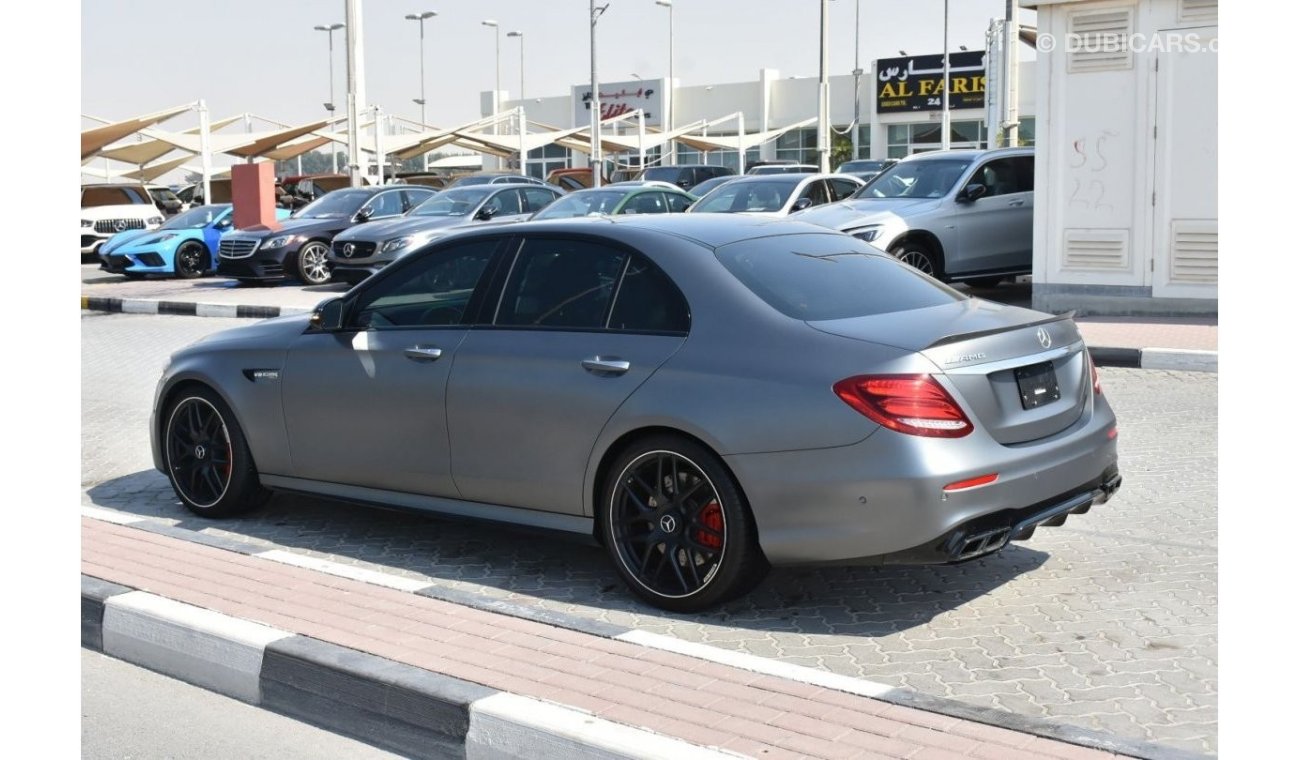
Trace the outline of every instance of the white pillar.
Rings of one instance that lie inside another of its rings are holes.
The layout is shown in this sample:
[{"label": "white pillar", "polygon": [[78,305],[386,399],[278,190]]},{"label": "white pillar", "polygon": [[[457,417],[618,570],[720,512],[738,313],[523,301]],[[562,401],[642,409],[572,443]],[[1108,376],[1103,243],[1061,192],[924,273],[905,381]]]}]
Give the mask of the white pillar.
[{"label": "white pillar", "polygon": [[525,110],[524,105],[519,105],[518,110],[519,157],[519,174],[527,176],[526,164],[527,160],[526,143],[526,136],[527,132]]},{"label": "white pillar", "polygon": [[645,115],[644,110],[638,108],[638,136],[639,158],[639,166],[640,170],[644,171],[646,164],[646,154],[644,145],[645,133]]},{"label": "white pillar", "polygon": [[1014,147],[1018,145],[1018,136],[1019,118],[1018,113],[1019,43],[1019,5],[1017,0],[1007,0],[1007,15],[1005,27],[1005,94],[1004,111],[1006,115],[1006,123],[1007,147]]},{"label": "white pillar", "polygon": [[742,111],[737,113],[737,133],[738,137],[737,141],[738,149],[738,174],[745,175],[746,165],[746,150],[744,145],[745,125],[744,113]]},{"label": "white pillar", "polygon": [[209,115],[205,100],[198,100],[198,106],[200,125],[200,146],[203,194],[204,203],[209,204],[213,203],[210,189],[210,179],[212,171],[210,141],[210,124]]},{"label": "white pillar", "polygon": [[346,29],[348,103],[348,147],[350,184],[355,187],[360,186],[367,168],[363,153],[360,148],[359,132],[360,115],[366,110],[362,16],[362,0],[345,0]]},{"label": "white pillar", "polygon": [[829,171],[830,141],[828,62],[828,0],[821,0],[820,43],[820,67],[818,94],[818,135],[817,144],[819,171],[824,173]]},{"label": "white pillar", "polygon": [[385,162],[382,147],[382,113],[379,106],[375,106],[373,112],[374,143],[377,171],[377,184],[383,185],[384,181]]},{"label": "white pillar", "polygon": [[950,68],[949,57],[949,5],[948,0],[944,0],[943,31],[943,67],[942,90],[941,149],[948,151],[951,147],[951,137],[949,99],[949,72]]}]

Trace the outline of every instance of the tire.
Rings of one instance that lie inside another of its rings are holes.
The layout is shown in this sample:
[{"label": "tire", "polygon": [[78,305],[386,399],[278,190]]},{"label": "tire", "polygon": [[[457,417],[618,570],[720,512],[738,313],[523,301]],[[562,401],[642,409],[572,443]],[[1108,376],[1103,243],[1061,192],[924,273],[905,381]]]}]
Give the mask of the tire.
[{"label": "tire", "polygon": [[713,452],[682,436],[656,435],[637,442],[617,455],[602,486],[599,519],[603,541],[619,574],[634,593],[655,607],[677,612],[698,612],[746,594],[766,576],[769,566],[758,543],[756,526],[739,485]]},{"label": "tire", "polygon": [[242,430],[230,409],[217,393],[206,387],[199,386],[181,390],[169,404],[165,412],[162,445],[166,472],[176,495],[191,512],[206,518],[227,517],[247,512],[265,503],[271,493],[261,486],[256,468]]},{"label": "tire", "polygon": [[906,241],[895,246],[889,250],[890,254],[901,261],[936,279],[942,279],[942,269],[936,255],[928,246],[916,241]]},{"label": "tire", "polygon": [[317,241],[310,241],[302,245],[295,258],[295,268],[298,278],[307,285],[318,285],[328,283],[331,277],[328,264],[329,250],[324,243]]},{"label": "tire", "polygon": [[200,277],[207,272],[210,257],[207,248],[200,242],[192,240],[184,243],[175,251],[173,267],[175,276],[180,279],[194,279]]},{"label": "tire", "polygon": [[970,279],[966,281],[971,287],[978,288],[993,288],[1000,284],[1005,278],[1001,276],[989,276],[985,277],[979,277]]}]

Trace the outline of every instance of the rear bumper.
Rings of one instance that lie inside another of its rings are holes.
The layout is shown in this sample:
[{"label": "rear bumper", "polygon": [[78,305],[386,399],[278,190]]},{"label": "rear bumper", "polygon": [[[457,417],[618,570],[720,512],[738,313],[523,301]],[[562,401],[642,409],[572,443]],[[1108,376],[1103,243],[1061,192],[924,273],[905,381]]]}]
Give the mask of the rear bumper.
[{"label": "rear bumper", "polygon": [[[1005,447],[978,432],[961,439],[919,438],[881,428],[859,444],[835,448],[725,456],[724,460],[736,475],[752,508],[763,550],[772,564],[927,564],[963,561],[996,551],[1040,524],[1057,524],[1065,515],[1083,512],[1109,498],[1119,483],[1114,414],[1100,396],[1071,427],[1045,440]],[[994,483],[947,492],[943,486],[996,472]]]}]

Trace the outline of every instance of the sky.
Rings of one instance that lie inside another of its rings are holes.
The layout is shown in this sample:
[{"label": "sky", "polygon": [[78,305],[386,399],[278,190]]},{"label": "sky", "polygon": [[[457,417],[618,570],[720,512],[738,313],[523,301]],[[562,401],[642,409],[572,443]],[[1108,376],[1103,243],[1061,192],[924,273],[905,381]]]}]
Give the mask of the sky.
[{"label": "sky", "polygon": [[[345,21],[344,0],[84,0],[81,4],[82,113],[115,120],[206,98],[212,118],[247,112],[293,125],[321,118],[329,93],[328,36],[312,27]],[[571,86],[590,80],[588,0],[362,0],[367,96],[371,103],[406,118],[419,117],[420,67],[419,25],[403,16],[435,10],[439,15],[425,21],[427,119],[433,126],[448,127],[479,118],[479,93],[491,90],[496,76],[495,31],[480,22],[492,18],[500,23],[500,73],[503,89],[516,96],[520,69],[520,39],[506,37],[507,31],[523,31],[526,95],[530,98],[567,95]],[[818,76],[819,0],[673,0],[675,74],[682,86],[755,81],[760,68],[777,68],[783,76]],[[860,55],[864,69],[872,59],[942,51],[944,0],[830,0],[829,73],[847,75],[854,67],[854,3],[861,5]],[[604,82],[668,75],[668,10],[651,0],[599,0],[609,6],[597,24],[598,74]],[[1005,13],[1005,0],[950,0],[950,48],[982,49],[989,19]],[[334,32],[335,101],[343,112],[346,67],[342,30]],[[197,117],[187,113],[163,125],[167,130],[197,126]],[[1034,12],[1022,10],[1022,23],[1034,24]]]}]

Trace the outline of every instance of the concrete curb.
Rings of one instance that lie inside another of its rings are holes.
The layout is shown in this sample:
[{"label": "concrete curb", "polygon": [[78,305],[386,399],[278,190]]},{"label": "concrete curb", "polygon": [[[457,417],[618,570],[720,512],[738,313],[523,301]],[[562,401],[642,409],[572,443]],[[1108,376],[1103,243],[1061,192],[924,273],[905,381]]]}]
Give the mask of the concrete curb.
[{"label": "concrete curb", "polygon": [[[682,640],[554,610],[544,609],[326,560],[234,541],[223,547],[208,540],[212,537],[120,512],[83,505],[83,515],[259,557],[413,593],[468,607],[681,654],[728,666],[872,698],[905,707],[917,709],[1144,760],[1204,760],[1205,755],[1148,742],[926,694],[873,681],[838,674],[746,653]],[[83,645],[92,648],[87,642],[86,606],[88,593],[93,599],[133,590],[83,575]],[[658,757],[654,755],[616,755],[596,754],[589,757]],[[513,755],[485,754],[478,757],[501,758]],[[606,736],[598,725],[593,736]],[[586,719],[596,719],[579,711],[572,711]],[[538,738],[538,742],[553,742],[553,738]],[[330,730],[347,733],[331,726],[321,725]],[[574,755],[569,747],[563,756]],[[517,757],[539,756],[526,753]],[[526,713],[519,720],[526,723]]]},{"label": "concrete curb", "polygon": [[82,575],[82,646],[192,684],[401,755],[413,758],[463,756],[470,760],[608,760],[619,758],[733,760],[736,754],[601,719],[580,710],[523,697],[365,653]]},{"label": "concrete curb", "polygon": [[[81,296],[81,310],[117,313],[160,314],[189,316],[261,319],[310,312],[310,308],[255,305],[241,305],[95,297]],[[1217,372],[1217,351],[1158,348],[1133,348],[1092,346],[1088,348],[1097,366]]]}]

